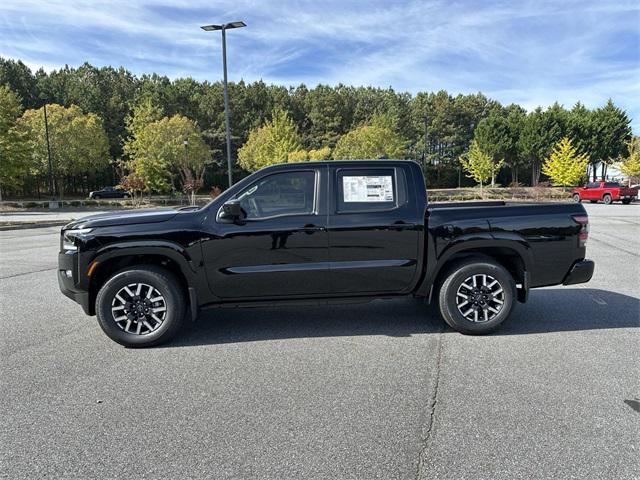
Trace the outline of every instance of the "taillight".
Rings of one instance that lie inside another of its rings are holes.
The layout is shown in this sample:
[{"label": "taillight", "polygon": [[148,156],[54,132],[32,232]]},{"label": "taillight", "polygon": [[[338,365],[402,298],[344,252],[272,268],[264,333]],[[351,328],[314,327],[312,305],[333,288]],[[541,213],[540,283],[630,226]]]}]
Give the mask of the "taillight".
[{"label": "taillight", "polygon": [[584,247],[588,239],[589,229],[589,223],[587,215],[572,215],[572,219],[581,226],[578,236],[579,246]]}]

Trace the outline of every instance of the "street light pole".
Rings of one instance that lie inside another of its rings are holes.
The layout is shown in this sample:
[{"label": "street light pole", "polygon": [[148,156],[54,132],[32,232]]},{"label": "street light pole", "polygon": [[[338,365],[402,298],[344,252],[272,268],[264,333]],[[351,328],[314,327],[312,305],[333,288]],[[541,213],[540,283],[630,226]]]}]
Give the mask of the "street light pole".
[{"label": "street light pole", "polygon": [[43,107],[44,111],[45,133],[46,142],[47,146],[48,160],[48,168],[49,180],[50,196],[53,197],[55,196],[53,176],[53,171],[51,153],[49,137],[48,126],[48,122],[46,102]]},{"label": "street light pole", "polygon": [[229,187],[231,187],[233,183],[232,172],[231,145],[230,130],[229,107],[228,94],[227,69],[226,52],[226,29],[224,25],[221,30],[222,40],[223,64],[223,84],[224,86],[223,91],[224,99],[225,121],[227,156],[228,180]]},{"label": "street light pole", "polygon": [[424,168],[426,169],[427,162],[428,140],[428,114],[425,113],[424,118],[424,152],[423,156],[424,160]]},{"label": "street light pole", "polygon": [[223,74],[223,90],[224,100],[225,120],[226,142],[227,157],[228,179],[229,187],[233,185],[232,170],[231,145],[230,126],[230,119],[228,95],[227,67],[226,50],[226,30],[229,29],[245,27],[245,23],[240,21],[230,23],[209,25],[201,27],[204,31],[211,31],[220,30],[222,37]]}]

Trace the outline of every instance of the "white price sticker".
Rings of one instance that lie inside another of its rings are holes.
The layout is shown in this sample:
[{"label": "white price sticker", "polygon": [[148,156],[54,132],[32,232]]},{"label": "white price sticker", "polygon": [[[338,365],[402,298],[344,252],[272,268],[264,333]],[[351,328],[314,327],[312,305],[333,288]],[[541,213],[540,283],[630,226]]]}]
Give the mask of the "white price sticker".
[{"label": "white price sticker", "polygon": [[343,194],[344,202],[394,202],[392,175],[390,176],[343,176]]}]

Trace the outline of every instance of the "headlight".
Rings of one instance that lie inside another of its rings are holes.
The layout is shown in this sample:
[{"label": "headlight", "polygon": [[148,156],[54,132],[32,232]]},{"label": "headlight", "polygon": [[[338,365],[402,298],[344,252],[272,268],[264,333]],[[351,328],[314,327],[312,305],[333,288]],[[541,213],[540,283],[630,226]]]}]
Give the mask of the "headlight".
[{"label": "headlight", "polygon": [[67,230],[63,232],[63,236],[62,249],[66,251],[77,251],[77,246],[75,243],[75,239],[77,235],[81,235],[86,234],[93,230],[90,228],[83,228],[79,229],[73,229]]}]

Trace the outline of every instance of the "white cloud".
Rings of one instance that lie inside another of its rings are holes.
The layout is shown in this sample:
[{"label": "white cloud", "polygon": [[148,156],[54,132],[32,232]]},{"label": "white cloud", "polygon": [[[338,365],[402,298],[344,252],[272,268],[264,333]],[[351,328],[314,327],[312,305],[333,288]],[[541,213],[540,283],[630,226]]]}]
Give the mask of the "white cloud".
[{"label": "white cloud", "polygon": [[22,59],[31,66],[55,67],[67,63],[74,65],[87,61],[96,64],[122,65],[138,74],[154,71],[171,77],[189,75],[203,79],[219,79],[220,35],[202,32],[198,26],[215,21],[244,19],[249,28],[229,33],[230,77],[296,85],[302,82],[312,85],[319,83],[388,86],[409,91],[445,89],[453,93],[481,91],[505,103],[517,102],[529,107],[559,102],[569,106],[579,99],[589,106],[601,105],[610,96],[634,117],[636,132],[640,126],[640,47],[639,43],[640,5],[637,0],[603,1],[511,1],[505,0],[452,2],[444,0],[389,2],[287,0],[275,2],[251,0],[229,0],[214,2],[201,0],[131,1],[4,0],[0,5],[0,50],[7,56]]}]

